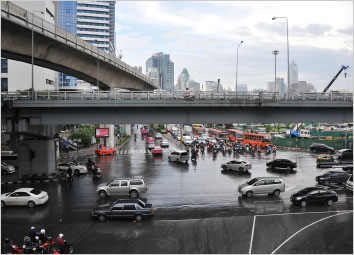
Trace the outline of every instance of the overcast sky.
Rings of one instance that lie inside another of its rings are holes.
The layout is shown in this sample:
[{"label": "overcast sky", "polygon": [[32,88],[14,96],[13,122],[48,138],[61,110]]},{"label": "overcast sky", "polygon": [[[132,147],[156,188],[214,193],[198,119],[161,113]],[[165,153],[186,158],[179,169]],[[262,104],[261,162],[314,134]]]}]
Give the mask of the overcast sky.
[{"label": "overcast sky", "polygon": [[353,91],[353,1],[347,1],[189,1],[118,1],[116,5],[116,28],[118,49],[122,50],[123,56],[122,60],[132,66],[142,66],[145,74],[145,62],[153,53],[162,52],[169,54],[175,68],[175,83],[183,68],[187,68],[192,79],[203,84],[208,80],[216,80],[220,78],[222,85],[235,89],[236,73],[236,49],[241,40],[245,41],[239,49],[238,84],[247,84],[249,88],[266,88],[267,82],[274,80],[274,59],[273,50],[278,50],[277,63],[277,76],[287,80],[286,19],[271,20],[272,17],[288,17],[289,23],[290,63],[293,58],[299,68],[299,80],[304,80],[314,85],[317,90],[322,90],[330,81],[339,70],[342,65],[350,66],[347,77],[342,73],[331,88],[348,88]]}]

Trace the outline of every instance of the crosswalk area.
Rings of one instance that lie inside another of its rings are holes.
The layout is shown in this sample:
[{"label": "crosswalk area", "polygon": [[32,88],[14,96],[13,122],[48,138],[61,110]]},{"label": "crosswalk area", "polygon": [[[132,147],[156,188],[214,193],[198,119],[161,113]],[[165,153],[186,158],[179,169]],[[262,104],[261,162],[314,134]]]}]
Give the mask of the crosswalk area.
[{"label": "crosswalk area", "polygon": [[[131,150],[127,150],[121,149],[123,150],[118,150],[118,155],[124,155],[141,154],[152,154],[152,150],[146,149],[139,149]],[[169,153],[175,150],[172,149],[170,148],[162,148],[164,154],[165,153]]]}]

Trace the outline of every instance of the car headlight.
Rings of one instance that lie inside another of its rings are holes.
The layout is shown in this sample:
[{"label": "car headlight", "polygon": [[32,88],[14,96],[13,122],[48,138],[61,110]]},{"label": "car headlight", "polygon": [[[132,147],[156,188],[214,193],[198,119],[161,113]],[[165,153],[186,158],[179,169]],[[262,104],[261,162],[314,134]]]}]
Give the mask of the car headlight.
[{"label": "car headlight", "polygon": [[303,197],[295,197],[296,200],[299,200]]},{"label": "car headlight", "polygon": [[41,197],[38,198],[40,199],[44,199],[46,197],[43,196]]}]

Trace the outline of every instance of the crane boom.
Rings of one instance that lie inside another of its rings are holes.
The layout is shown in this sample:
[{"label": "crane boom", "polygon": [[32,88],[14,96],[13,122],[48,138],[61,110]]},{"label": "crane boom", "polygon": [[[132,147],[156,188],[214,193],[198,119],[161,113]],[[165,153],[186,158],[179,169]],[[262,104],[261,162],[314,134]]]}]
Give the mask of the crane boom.
[{"label": "crane boom", "polygon": [[327,91],[333,83],[337,78],[342,71],[347,69],[348,67],[349,69],[349,66],[345,66],[343,65],[339,71],[334,77],[324,90],[323,93],[326,92],[327,92]]}]

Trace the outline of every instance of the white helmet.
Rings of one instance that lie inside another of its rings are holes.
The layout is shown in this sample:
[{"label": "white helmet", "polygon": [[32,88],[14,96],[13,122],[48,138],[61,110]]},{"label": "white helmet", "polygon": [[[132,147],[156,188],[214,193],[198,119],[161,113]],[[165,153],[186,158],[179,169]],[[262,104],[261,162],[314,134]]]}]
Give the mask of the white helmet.
[{"label": "white helmet", "polygon": [[59,234],[59,238],[63,238],[64,235],[61,233]]},{"label": "white helmet", "polygon": [[34,239],[39,240],[39,237],[37,236],[34,237],[36,238]]},{"label": "white helmet", "polygon": [[43,234],[45,234],[45,229],[41,229],[40,233]]}]

